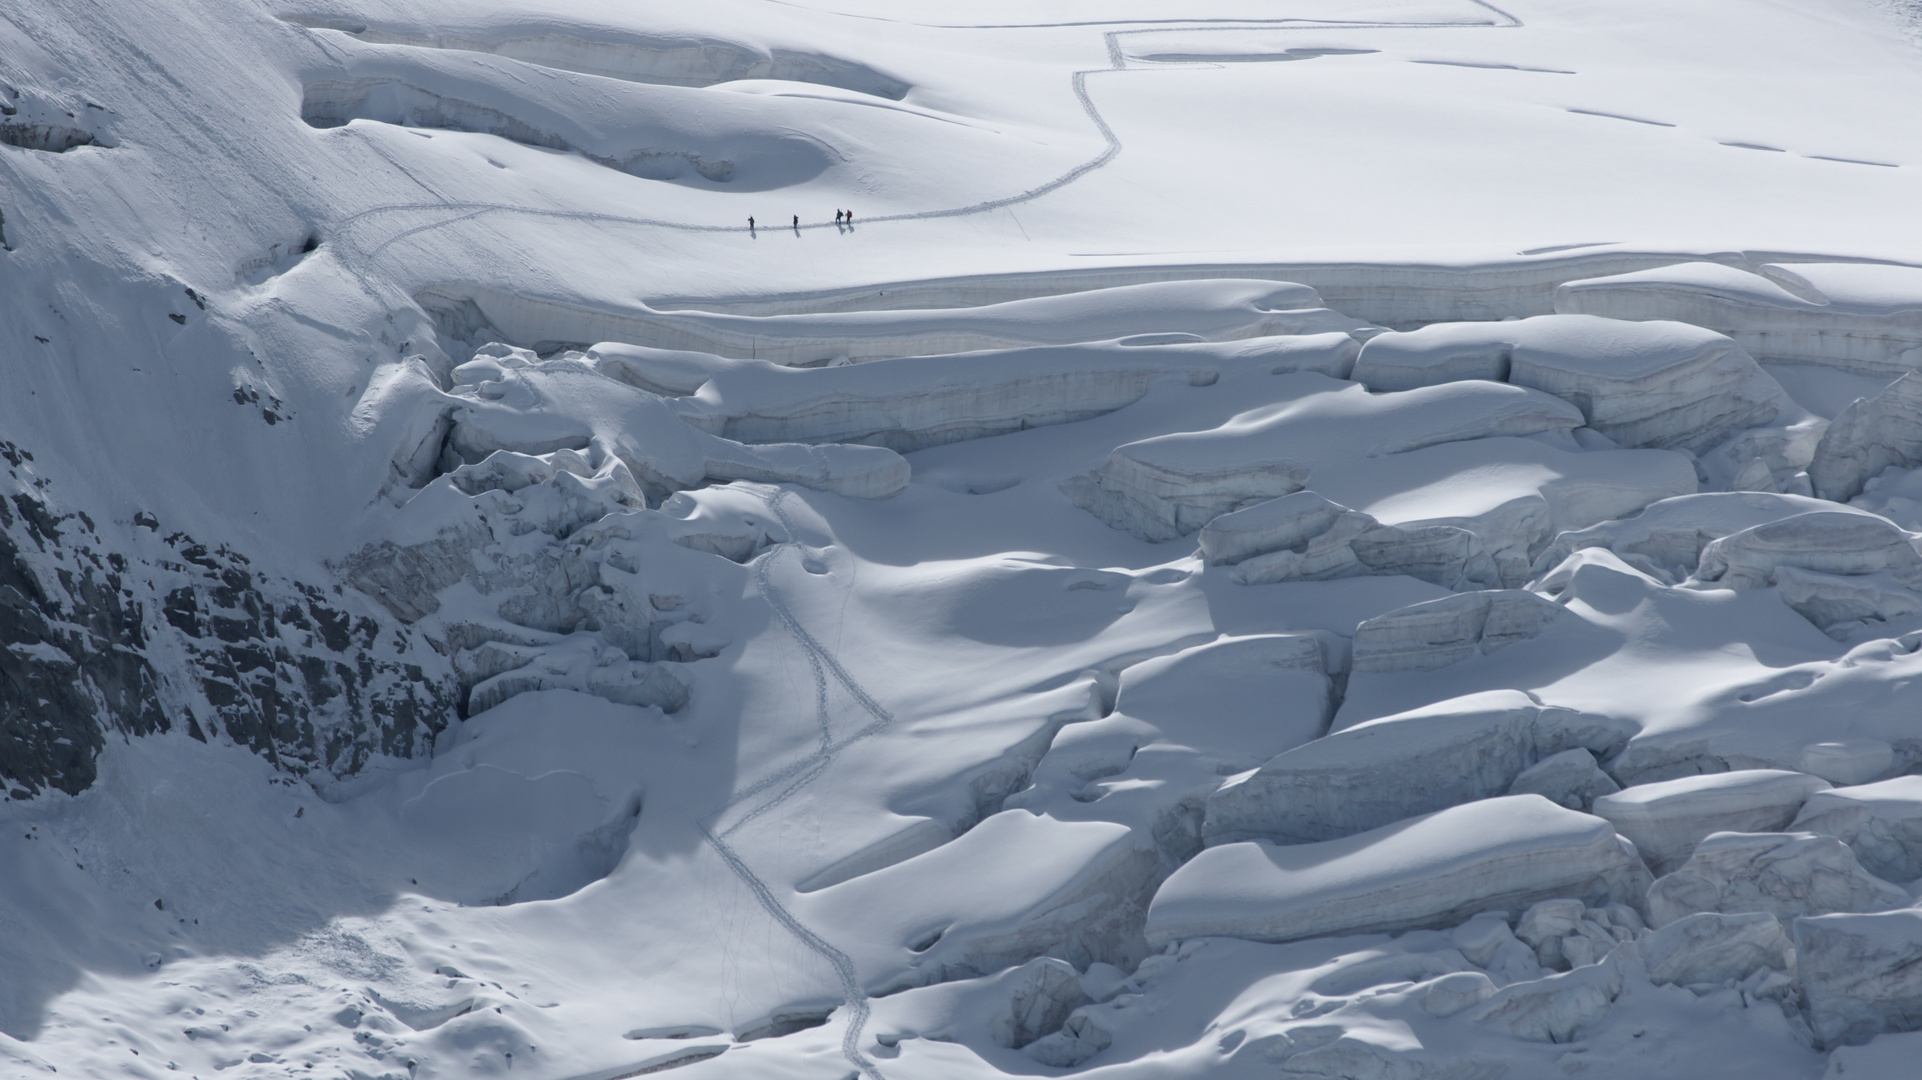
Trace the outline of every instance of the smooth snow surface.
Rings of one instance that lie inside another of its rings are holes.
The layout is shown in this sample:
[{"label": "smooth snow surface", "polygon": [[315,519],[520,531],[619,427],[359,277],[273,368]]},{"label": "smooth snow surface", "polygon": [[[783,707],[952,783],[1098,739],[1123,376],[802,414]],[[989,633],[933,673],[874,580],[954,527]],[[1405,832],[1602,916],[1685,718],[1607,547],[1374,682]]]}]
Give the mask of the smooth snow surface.
[{"label": "smooth snow surface", "polygon": [[617,1080],[630,1077],[1485,1080],[1555,1076],[1900,1080],[1922,1048],[1922,126],[1922,23],[1911,0],[1498,0],[468,0],[10,0],[0,19],[0,1076]]}]

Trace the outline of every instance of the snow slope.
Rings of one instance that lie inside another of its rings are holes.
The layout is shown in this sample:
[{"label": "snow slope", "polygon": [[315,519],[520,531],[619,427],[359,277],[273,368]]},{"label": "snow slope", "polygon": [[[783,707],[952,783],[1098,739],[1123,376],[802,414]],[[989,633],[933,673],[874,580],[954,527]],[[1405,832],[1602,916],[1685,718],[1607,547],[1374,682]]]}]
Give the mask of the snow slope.
[{"label": "snow slope", "polygon": [[1922,670],[1922,188],[1914,14],[1849,0],[1677,4],[1454,0],[724,0],[698,5],[518,0],[19,0],[0,13],[0,825],[0,1074],[163,1077],[1122,1077],[1899,1076],[1922,1018],[1917,676]]}]

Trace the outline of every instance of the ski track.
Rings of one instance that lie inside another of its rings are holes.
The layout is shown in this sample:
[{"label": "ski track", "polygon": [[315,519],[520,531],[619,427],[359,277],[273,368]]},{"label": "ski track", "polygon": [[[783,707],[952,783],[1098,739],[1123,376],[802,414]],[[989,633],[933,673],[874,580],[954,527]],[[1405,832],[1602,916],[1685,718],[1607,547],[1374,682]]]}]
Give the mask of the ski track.
[{"label": "ski track", "polygon": [[[893,726],[895,719],[800,622],[773,581],[771,568],[781,554],[799,543],[793,522],[783,505],[789,493],[784,487],[763,498],[790,538],[756,562],[755,585],[785,630],[804,648],[811,669],[820,742],[814,753],[741,791],[700,826],[703,837],[775,921],[834,968],[849,1015],[841,1052],[858,1073],[873,1080],[885,1080],[875,1063],[861,1052],[861,1040],[872,1011],[851,957],[815,932],[785,907],[770,887],[724,839],[787,801],[824,773],[843,748]],[[1097,106],[1087,88],[1088,76],[1129,69],[1119,41],[1122,34],[1147,32],[1121,30],[1104,33],[1110,67],[1075,71],[1070,78],[1073,92],[1106,145],[1097,156],[1044,183],[1016,194],[954,208],[869,217],[864,224],[957,217],[989,212],[1031,201],[1060,189],[1109,164],[1124,146]],[[440,203],[374,207],[342,219],[340,227],[347,228],[380,214],[413,210],[455,211],[455,217],[402,230],[366,253],[367,258],[378,258],[390,245],[420,233],[497,212],[701,232],[737,232],[740,228],[581,211],[531,209],[504,204]],[[830,675],[874,720],[843,740],[833,739],[826,675]],[[730,811],[785,781],[786,787],[717,834],[712,826]],[[1436,28],[1487,27],[1486,23],[1399,24],[1395,23],[1342,23],[1343,27]],[[1497,26],[1518,27],[1521,21],[1482,0],[1470,0],[1506,21]],[[1279,20],[1232,27],[1303,28]],[[798,229],[825,229],[828,223],[808,223]]]},{"label": "ski track", "polygon": [[[802,625],[773,581],[770,568],[781,553],[799,545],[793,522],[783,505],[789,493],[784,487],[762,497],[790,538],[756,562],[756,586],[784,628],[807,652],[814,683],[820,744],[813,754],[740,792],[700,826],[704,838],[748,888],[768,914],[835,969],[850,1016],[842,1041],[843,1054],[859,1073],[873,1080],[885,1080],[876,1065],[861,1052],[861,1040],[872,1009],[860,984],[852,958],[805,925],[782,904],[769,885],[723,839],[789,799],[821,775],[843,748],[892,726],[895,718],[866,691],[819,640]],[[874,718],[871,723],[836,743],[832,735],[826,676],[828,672]],[[752,808],[738,821],[717,834],[711,824],[768,789],[787,780],[793,781],[774,797]]]},{"label": "ski track", "polygon": [[[1123,35],[1166,31],[1171,26],[1188,26],[1207,31],[1262,29],[1285,30],[1336,29],[1511,29],[1525,25],[1520,19],[1484,0],[1467,1],[1496,15],[1498,22],[1326,22],[1304,23],[1299,20],[1168,20],[1166,25],[1157,22],[1152,29],[1105,31],[1104,36],[1110,66],[1076,71],[1071,76],[1072,91],[1106,145],[1097,156],[1048,181],[1019,193],[946,209],[878,215],[861,219],[866,224],[950,218],[991,212],[1038,199],[1060,189],[1109,164],[1121,151],[1124,145],[1101,114],[1087,88],[1088,76],[1130,70],[1119,40]],[[377,215],[415,210],[443,210],[460,212],[447,220],[425,224],[397,233],[365,253],[374,259],[396,242],[420,233],[492,213],[506,213],[608,224],[621,224],[697,233],[740,233],[741,225],[721,225],[584,211],[532,209],[508,204],[437,202],[396,204],[367,208],[339,220],[338,227],[345,229]],[[812,222],[796,226],[798,232],[842,227],[840,223]],[[1014,28],[1042,29],[1103,23],[1025,24]],[[1208,65],[1206,60],[1154,65],[1158,68]]]}]

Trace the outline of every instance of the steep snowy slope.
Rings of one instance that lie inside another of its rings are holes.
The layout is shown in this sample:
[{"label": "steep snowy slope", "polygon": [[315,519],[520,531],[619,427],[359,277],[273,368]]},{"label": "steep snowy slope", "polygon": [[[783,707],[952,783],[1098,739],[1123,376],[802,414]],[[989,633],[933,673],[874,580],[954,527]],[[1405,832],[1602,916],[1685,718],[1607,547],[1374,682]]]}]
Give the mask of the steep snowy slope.
[{"label": "steep snowy slope", "polygon": [[1922,1015],[1922,793],[1922,232],[1915,23],[1857,0],[1676,4],[1453,0],[729,0],[700,4],[407,0],[17,0],[0,23],[0,1074],[101,1076],[992,1077],[1899,1076]]}]

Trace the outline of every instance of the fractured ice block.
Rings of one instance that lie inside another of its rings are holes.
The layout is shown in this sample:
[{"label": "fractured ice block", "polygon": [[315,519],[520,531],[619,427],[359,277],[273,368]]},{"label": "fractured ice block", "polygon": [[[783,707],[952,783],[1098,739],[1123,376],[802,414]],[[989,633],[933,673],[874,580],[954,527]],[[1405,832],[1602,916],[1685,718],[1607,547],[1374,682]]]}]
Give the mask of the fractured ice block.
[{"label": "fractured ice block", "polygon": [[1631,847],[1603,820],[1559,807],[1538,796],[1522,794],[1474,802],[1337,840],[1288,847],[1253,840],[1206,849],[1163,882],[1150,907],[1145,931],[1152,946],[1180,939],[1216,935],[1277,942],[1341,933],[1383,932],[1456,925],[1473,913],[1494,908],[1523,906],[1551,897],[1571,897],[1594,903],[1638,902],[1649,876]]}]

